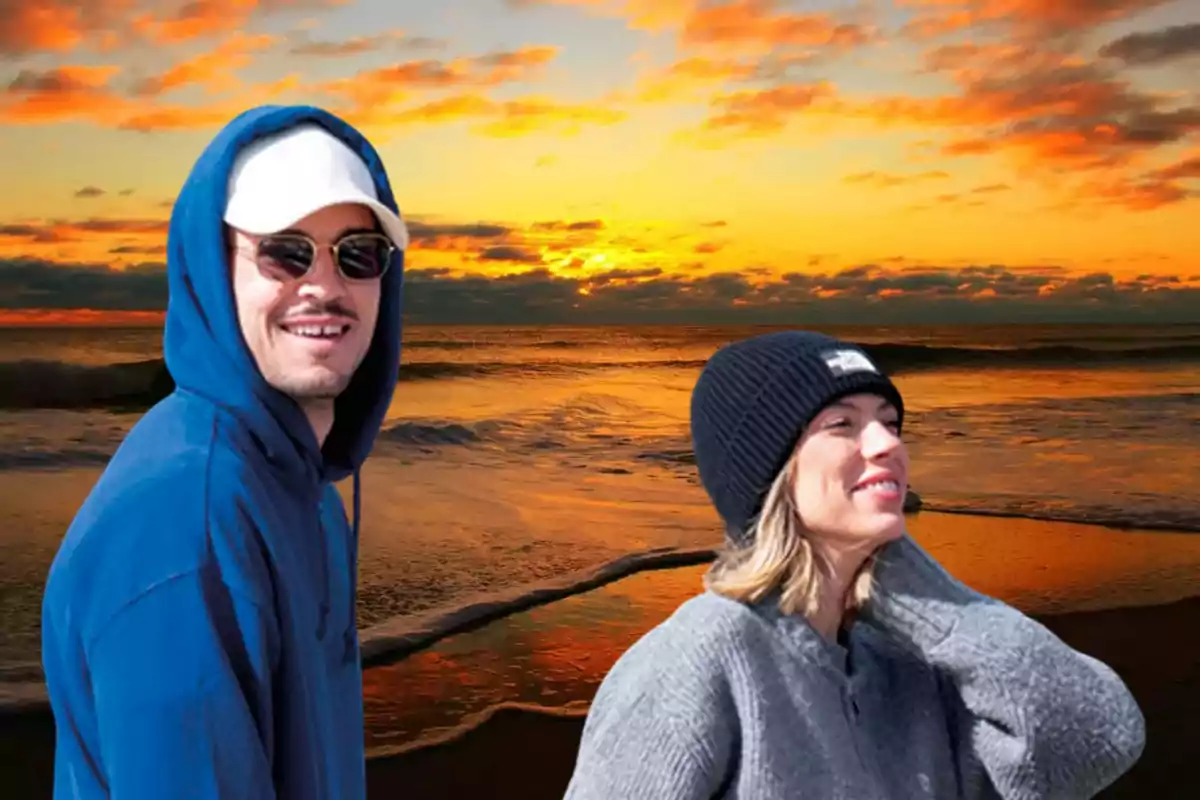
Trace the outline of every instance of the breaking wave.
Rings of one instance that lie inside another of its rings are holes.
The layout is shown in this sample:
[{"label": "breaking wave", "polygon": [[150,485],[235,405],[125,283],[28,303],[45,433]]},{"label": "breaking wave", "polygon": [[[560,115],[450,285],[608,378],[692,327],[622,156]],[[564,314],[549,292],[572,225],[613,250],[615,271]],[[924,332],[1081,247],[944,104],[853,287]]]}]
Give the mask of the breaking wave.
[{"label": "breaking wave", "polygon": [[[715,551],[710,548],[675,548],[663,547],[624,555],[594,568],[548,580],[470,599],[465,602],[419,614],[397,616],[360,630],[363,668],[402,659],[453,635],[470,631],[517,612],[592,590],[642,571],[674,568],[706,563],[713,559]],[[49,712],[42,669],[37,662],[0,666],[0,713]]]},{"label": "breaking wave", "polygon": [[[100,408],[145,409],[174,389],[174,383],[161,359],[92,366],[45,360],[0,361],[0,409],[50,408],[69,409]],[[1200,344],[1184,344],[1098,349],[1069,345],[1053,345],[1012,349],[949,347],[909,344],[876,344],[864,346],[885,370],[897,374],[929,370],[957,368],[987,369],[1021,367],[1103,367],[1126,363],[1137,364],[1200,361]],[[697,359],[670,359],[654,361],[599,361],[577,360],[452,362],[448,361],[410,362],[402,364],[398,371],[401,382],[480,377],[501,375],[510,377],[582,374],[601,371],[654,368],[699,370],[705,362]],[[575,342],[557,341],[537,344],[542,349],[575,349]]]}]

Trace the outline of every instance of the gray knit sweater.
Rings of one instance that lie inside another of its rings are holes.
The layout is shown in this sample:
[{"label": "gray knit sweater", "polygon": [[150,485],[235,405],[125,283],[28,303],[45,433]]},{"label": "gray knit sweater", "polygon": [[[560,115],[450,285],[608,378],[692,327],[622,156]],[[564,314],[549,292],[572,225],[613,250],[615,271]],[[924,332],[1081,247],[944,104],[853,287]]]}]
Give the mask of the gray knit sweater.
[{"label": "gray knit sweater", "polygon": [[631,647],[605,676],[589,712],[567,800],[684,800],[716,798],[759,800],[899,800],[963,798],[1059,799],[1092,797],[1135,764],[1144,746],[1144,718],[1126,686],[1106,665],[1065,645],[1043,626],[1013,608],[962,585],[907,536],[886,546],[877,569],[876,593],[842,645],[821,638],[802,616],[781,616],[772,602],[749,606],[706,592],[692,599]]}]

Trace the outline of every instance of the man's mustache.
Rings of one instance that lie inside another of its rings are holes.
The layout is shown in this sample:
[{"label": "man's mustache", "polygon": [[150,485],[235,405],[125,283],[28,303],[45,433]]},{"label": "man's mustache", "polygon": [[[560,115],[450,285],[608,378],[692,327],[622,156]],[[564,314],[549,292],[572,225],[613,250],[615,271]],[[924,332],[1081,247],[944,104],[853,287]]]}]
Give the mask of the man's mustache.
[{"label": "man's mustache", "polygon": [[337,300],[318,305],[310,304],[298,309],[291,309],[279,322],[286,323],[289,319],[316,316],[325,316],[338,317],[353,321],[358,321],[359,317],[353,310],[347,307]]}]

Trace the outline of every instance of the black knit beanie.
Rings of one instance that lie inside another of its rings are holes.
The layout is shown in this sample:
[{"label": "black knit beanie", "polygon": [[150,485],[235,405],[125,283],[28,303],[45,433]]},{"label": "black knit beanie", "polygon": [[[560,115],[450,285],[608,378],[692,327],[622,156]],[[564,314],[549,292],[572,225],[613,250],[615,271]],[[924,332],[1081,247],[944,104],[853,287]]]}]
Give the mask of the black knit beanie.
[{"label": "black knit beanie", "polygon": [[744,545],[747,531],[773,481],[786,463],[805,428],[823,408],[845,395],[863,392],[877,393],[893,403],[903,421],[903,401],[896,387],[858,346],[821,334],[804,331],[785,331],[756,336],[721,347],[707,362],[693,390],[690,413],[694,455],[701,481],[726,525],[728,537]]}]

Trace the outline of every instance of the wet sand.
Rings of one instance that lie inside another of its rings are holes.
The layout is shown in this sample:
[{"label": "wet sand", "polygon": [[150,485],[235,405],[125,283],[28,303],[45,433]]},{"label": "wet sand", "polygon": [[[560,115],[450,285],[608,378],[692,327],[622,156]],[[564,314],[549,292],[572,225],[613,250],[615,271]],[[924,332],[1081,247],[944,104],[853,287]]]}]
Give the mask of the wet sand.
[{"label": "wet sand", "polygon": [[[1112,665],[1127,682],[1141,704],[1148,721],[1148,744],[1141,762],[1100,798],[1188,798],[1200,788],[1200,739],[1195,734],[1196,720],[1200,719],[1200,636],[1200,596],[1163,605],[1037,616],[1068,643]],[[368,766],[369,795],[373,798],[460,798],[511,797],[526,800],[560,798],[569,779],[583,717],[506,707],[492,713],[490,718],[439,743],[416,747],[398,754],[370,759]],[[0,716],[0,762],[7,798],[44,798],[50,796],[53,726],[44,711]]]},{"label": "wet sand", "polygon": [[[1200,719],[1200,638],[1193,633],[1200,629],[1200,597],[1166,605],[1073,613],[1037,617],[1069,644],[1110,664],[1126,680],[1148,719],[1147,751],[1135,768],[1098,797],[1105,799],[1172,800],[1200,796],[1200,738],[1196,734],[1196,721]],[[514,708],[501,709],[487,721],[442,744],[429,745],[400,755],[372,759],[369,766],[370,797],[443,798],[513,797],[524,800],[561,799],[570,775],[583,717],[555,715]]]}]

